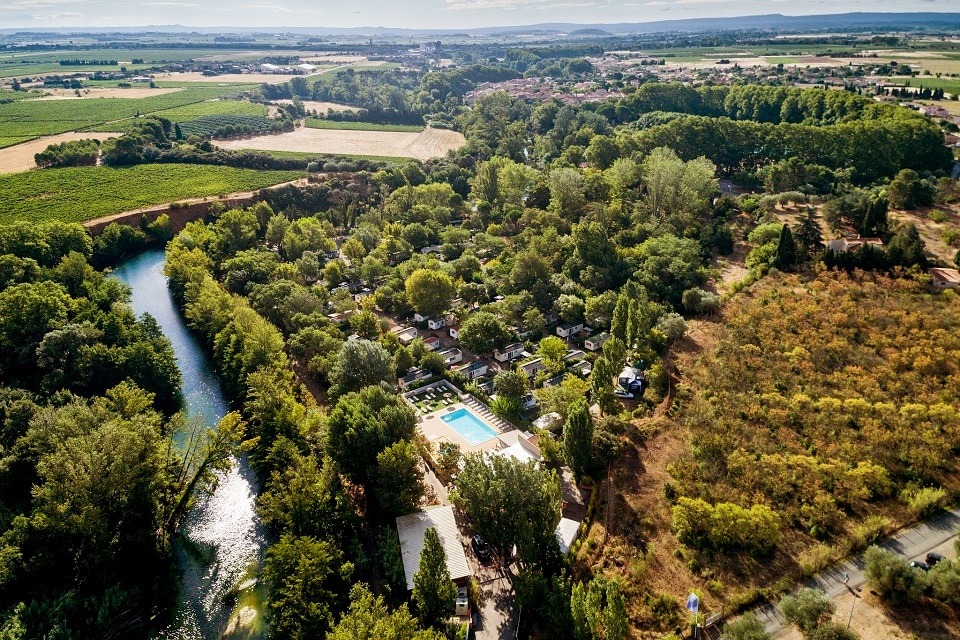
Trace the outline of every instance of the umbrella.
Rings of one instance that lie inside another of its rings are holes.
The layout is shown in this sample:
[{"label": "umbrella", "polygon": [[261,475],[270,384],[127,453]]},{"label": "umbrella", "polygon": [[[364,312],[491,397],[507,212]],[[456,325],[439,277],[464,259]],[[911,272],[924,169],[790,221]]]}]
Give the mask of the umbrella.
[{"label": "umbrella", "polygon": [[699,597],[695,593],[691,593],[689,596],[685,606],[686,609],[694,613],[698,613],[699,607]]}]

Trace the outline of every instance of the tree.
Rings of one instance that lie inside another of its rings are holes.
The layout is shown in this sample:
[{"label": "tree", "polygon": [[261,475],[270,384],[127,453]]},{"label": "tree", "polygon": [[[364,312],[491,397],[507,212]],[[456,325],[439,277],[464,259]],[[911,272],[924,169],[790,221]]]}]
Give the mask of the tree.
[{"label": "tree", "polygon": [[569,409],[577,399],[585,397],[590,388],[590,384],[577,376],[567,374],[559,385],[545,386],[535,390],[534,394],[541,407],[541,413],[545,414],[553,412],[560,414],[562,421],[566,421]]},{"label": "tree", "polygon": [[903,557],[872,545],[866,552],[864,556],[866,564],[864,572],[868,580],[869,585],[884,599],[896,604],[906,604],[916,602],[925,588],[924,574],[910,567],[907,559]]},{"label": "tree", "polygon": [[784,271],[788,271],[793,269],[797,262],[797,248],[793,238],[792,232],[787,224],[783,224],[781,228],[776,250],[773,261],[773,265],[778,269]]},{"label": "tree", "polygon": [[921,179],[918,173],[912,169],[902,169],[890,184],[887,190],[887,195],[890,205],[898,209],[913,209],[932,205],[936,187]]},{"label": "tree", "polygon": [[643,201],[651,215],[664,221],[676,220],[678,216],[700,214],[709,207],[709,196],[717,190],[717,181],[714,175],[717,168],[704,156],[687,162],[682,161],[672,149],[665,147],[660,147],[652,150],[642,163],[643,180],[646,186],[646,192]]},{"label": "tree", "polygon": [[724,631],[724,638],[731,640],[772,640],[773,636],[767,632],[763,623],[753,612],[747,612],[737,620],[726,625]]},{"label": "tree", "polygon": [[555,363],[560,363],[567,352],[569,346],[560,338],[556,336],[547,336],[540,340],[537,353],[545,359]]},{"label": "tree", "polygon": [[394,443],[411,439],[415,428],[415,417],[412,409],[396,396],[387,392],[381,387],[368,387],[357,393],[347,394],[339,399],[330,414],[328,422],[328,444],[331,456],[336,460],[348,477],[361,484],[370,485],[373,474],[377,467],[379,453]]},{"label": "tree", "polygon": [[458,488],[457,504],[467,512],[476,532],[482,535],[502,554],[507,554],[515,545],[522,560],[548,573],[558,569],[560,559],[559,548],[554,532],[560,518],[561,497],[559,479],[555,471],[502,456],[485,456],[477,453],[465,456],[462,470],[457,480]]},{"label": "tree", "polygon": [[603,614],[604,636],[606,640],[625,640],[629,635],[629,617],[626,606],[625,598],[618,580],[610,580],[607,584],[605,592],[606,604]]},{"label": "tree", "polygon": [[441,628],[446,619],[454,613],[457,590],[447,569],[445,552],[437,530],[432,527],[425,530],[424,543],[419,562],[418,570],[413,579],[414,585],[411,598],[420,621],[425,627]]},{"label": "tree", "polygon": [[327,640],[442,640],[442,635],[434,631],[420,629],[415,618],[410,614],[405,604],[391,612],[385,603],[382,596],[374,596],[366,584],[358,583],[351,588],[349,599],[350,603],[349,609],[327,636]]},{"label": "tree", "polygon": [[517,400],[521,399],[526,395],[528,387],[528,379],[526,375],[517,371],[502,371],[494,377],[494,388],[497,395]]},{"label": "tree", "polygon": [[456,293],[456,287],[452,278],[442,271],[431,269],[417,269],[405,280],[405,288],[410,305],[420,314],[426,316],[437,316],[448,309],[451,301]]},{"label": "tree", "polygon": [[377,498],[383,508],[393,517],[414,512],[426,490],[423,479],[422,464],[416,446],[410,442],[400,440],[377,453]]},{"label": "tree", "polygon": [[823,250],[823,239],[817,213],[815,209],[811,207],[807,207],[797,218],[797,222],[793,229],[793,234],[799,249],[797,256],[806,261]]},{"label": "tree", "polygon": [[819,589],[805,587],[798,590],[795,595],[785,596],[780,603],[780,607],[787,622],[796,625],[806,637],[810,637],[811,633],[819,627],[823,621],[828,619],[835,612],[835,605],[832,599]]},{"label": "tree", "polygon": [[392,358],[389,352],[379,344],[365,339],[346,341],[341,348],[329,376],[331,397],[336,398],[344,394],[383,382],[395,385],[396,377]]},{"label": "tree", "polygon": [[564,429],[564,437],[563,441],[565,458],[570,466],[578,483],[583,480],[591,467],[592,457],[592,445],[594,426],[592,417],[586,399],[580,398],[570,407]]},{"label": "tree", "polygon": [[298,537],[287,534],[267,550],[264,577],[268,587],[268,613],[273,632],[280,637],[295,640],[307,640],[324,637],[333,626],[334,614],[342,600],[353,567],[343,562],[341,553],[330,543],[310,537]]},{"label": "tree", "polygon": [[502,321],[489,312],[481,311],[471,315],[462,325],[459,334],[460,343],[475,354],[492,354],[493,350],[507,345],[510,341],[512,336]]}]

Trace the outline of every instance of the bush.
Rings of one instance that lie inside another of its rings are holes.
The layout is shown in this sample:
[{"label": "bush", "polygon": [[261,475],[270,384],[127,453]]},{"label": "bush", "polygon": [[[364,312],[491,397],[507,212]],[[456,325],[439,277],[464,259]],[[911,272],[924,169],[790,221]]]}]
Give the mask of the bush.
[{"label": "bush", "polygon": [[721,305],[721,298],[718,294],[706,291],[699,288],[685,290],[682,297],[682,303],[685,309],[689,312],[697,314],[708,314],[717,311]]},{"label": "bush", "polygon": [[780,603],[780,607],[787,622],[796,625],[807,638],[821,625],[821,621],[828,619],[835,611],[835,604],[824,592],[818,589],[805,587],[798,590],[796,594],[785,596]]},{"label": "bush", "polygon": [[947,560],[941,560],[931,570],[928,575],[929,584],[933,597],[953,606],[960,605],[960,564]]},{"label": "bush", "polygon": [[719,550],[744,549],[753,552],[766,552],[778,543],[780,538],[779,518],[773,510],[764,505],[755,505],[747,509],[732,503],[719,503],[714,506],[701,499],[693,499],[681,497],[673,509],[674,527],[681,542],[694,547]]},{"label": "bush", "polygon": [[727,625],[724,630],[723,637],[726,640],[770,640],[774,637],[766,631],[763,623],[753,612],[748,612],[739,619]]},{"label": "bush", "polygon": [[808,636],[808,640],[859,640],[859,636],[853,631],[848,629],[843,625],[833,622],[827,622],[818,628]]},{"label": "bush", "polygon": [[900,497],[903,502],[908,505],[914,516],[920,518],[924,518],[929,516],[943,508],[947,504],[948,498],[948,494],[944,489],[937,487],[924,487],[926,488],[915,489],[909,488],[903,491]]},{"label": "bush", "polygon": [[875,546],[870,546],[865,554],[866,567],[864,572],[867,577],[870,587],[878,593],[880,597],[895,604],[909,604],[917,601],[925,588],[925,573],[910,567],[907,559],[903,557],[881,549]]}]

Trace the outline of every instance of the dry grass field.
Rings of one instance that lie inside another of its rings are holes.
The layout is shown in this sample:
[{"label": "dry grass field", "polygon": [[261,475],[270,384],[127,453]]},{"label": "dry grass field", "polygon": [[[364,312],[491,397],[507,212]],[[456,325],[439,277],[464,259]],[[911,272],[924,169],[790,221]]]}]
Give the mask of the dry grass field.
[{"label": "dry grass field", "polygon": [[36,168],[34,155],[44,150],[49,145],[69,141],[94,138],[102,140],[119,136],[119,133],[71,133],[48,136],[6,148],[0,149],[0,174],[16,173]]},{"label": "dry grass field", "polygon": [[467,141],[460,133],[448,130],[428,128],[419,133],[410,133],[300,128],[292,132],[222,142],[217,145],[226,149],[245,149],[271,151],[311,152],[332,154],[407,157],[422,160],[444,156],[448,151],[457,149]]}]

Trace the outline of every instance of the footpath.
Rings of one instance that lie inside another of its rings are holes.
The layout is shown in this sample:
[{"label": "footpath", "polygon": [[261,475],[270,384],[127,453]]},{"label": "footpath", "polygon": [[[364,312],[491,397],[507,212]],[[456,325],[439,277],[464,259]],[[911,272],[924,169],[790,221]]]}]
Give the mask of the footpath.
[{"label": "footpath", "polygon": [[[900,531],[886,539],[877,546],[905,557],[910,560],[923,560],[927,553],[957,537],[960,530],[960,507],[947,512],[931,520]],[[821,572],[803,586],[823,590],[830,598],[835,598],[851,590],[855,590],[867,582],[864,574],[865,562],[862,554]],[[788,626],[778,605],[773,603],[752,610],[764,624],[768,633],[775,634]]]}]

